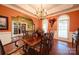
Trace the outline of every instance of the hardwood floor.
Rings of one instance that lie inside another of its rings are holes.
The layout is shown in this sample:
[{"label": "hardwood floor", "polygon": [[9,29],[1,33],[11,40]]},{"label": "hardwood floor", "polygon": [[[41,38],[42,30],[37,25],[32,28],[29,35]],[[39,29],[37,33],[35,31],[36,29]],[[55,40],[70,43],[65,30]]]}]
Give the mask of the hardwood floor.
[{"label": "hardwood floor", "polygon": [[60,41],[56,39],[55,39],[51,50],[50,53],[50,55],[76,55],[76,51],[75,47],[72,47],[72,43],[71,43]]},{"label": "hardwood floor", "polygon": [[[76,51],[75,47],[76,46],[72,47],[72,43],[60,41],[56,39],[55,38],[52,46],[52,49],[50,51],[50,55],[76,55]],[[9,49],[13,47],[12,46],[9,46],[5,47],[6,52],[8,52],[12,49]],[[79,53],[78,52],[78,54],[79,54]],[[16,55],[16,54],[15,53],[15,55]]]}]

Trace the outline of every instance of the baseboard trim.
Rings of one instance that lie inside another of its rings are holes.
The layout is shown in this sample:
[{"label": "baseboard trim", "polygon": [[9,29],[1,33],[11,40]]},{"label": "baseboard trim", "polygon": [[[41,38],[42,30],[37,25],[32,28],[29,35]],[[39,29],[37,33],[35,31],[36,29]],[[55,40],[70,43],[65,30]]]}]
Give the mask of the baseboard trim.
[{"label": "baseboard trim", "polygon": [[73,42],[61,40],[57,39],[54,40],[56,40],[64,42],[71,43]]}]

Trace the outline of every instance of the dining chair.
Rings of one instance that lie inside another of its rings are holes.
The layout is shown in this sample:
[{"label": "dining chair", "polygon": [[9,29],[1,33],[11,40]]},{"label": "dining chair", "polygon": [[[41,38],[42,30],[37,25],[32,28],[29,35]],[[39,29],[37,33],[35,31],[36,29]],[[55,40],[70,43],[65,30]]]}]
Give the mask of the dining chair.
[{"label": "dining chair", "polygon": [[79,48],[78,50],[79,44],[79,35],[75,41],[76,47],[76,54],[79,54]]},{"label": "dining chair", "polygon": [[28,52],[30,55],[47,55],[49,51],[48,50],[48,45],[46,36],[44,35],[45,36],[41,37],[41,40],[39,44],[37,45],[39,46],[33,47],[35,48],[29,47]]},{"label": "dining chair", "polygon": [[54,38],[54,33],[49,33],[49,47],[51,51],[52,47],[53,43],[54,45],[54,40],[53,42]]},{"label": "dining chair", "polygon": [[0,41],[0,55],[5,55],[5,53],[3,45],[1,39]]}]

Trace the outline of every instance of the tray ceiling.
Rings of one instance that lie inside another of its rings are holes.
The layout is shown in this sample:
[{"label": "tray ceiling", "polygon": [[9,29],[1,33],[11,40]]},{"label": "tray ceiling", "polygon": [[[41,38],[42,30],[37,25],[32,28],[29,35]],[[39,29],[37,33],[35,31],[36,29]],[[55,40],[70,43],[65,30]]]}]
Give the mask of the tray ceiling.
[{"label": "tray ceiling", "polygon": [[36,12],[37,9],[40,9],[41,11],[41,5],[42,5],[42,9],[45,9],[47,13],[47,15],[51,15],[62,11],[68,10],[73,8],[75,6],[73,4],[6,4],[5,6],[9,7],[16,10],[26,14],[33,15],[31,16],[37,17]]}]

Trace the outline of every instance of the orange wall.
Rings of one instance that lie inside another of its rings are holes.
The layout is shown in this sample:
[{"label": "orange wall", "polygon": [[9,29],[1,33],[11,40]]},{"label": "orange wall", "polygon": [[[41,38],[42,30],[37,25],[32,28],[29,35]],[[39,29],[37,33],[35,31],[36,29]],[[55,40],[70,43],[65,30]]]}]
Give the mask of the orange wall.
[{"label": "orange wall", "polygon": [[76,11],[68,13],[68,14],[70,17],[70,31],[72,32],[76,30],[79,26],[79,10],[77,11]]},{"label": "orange wall", "polygon": [[[0,31],[4,31],[7,32],[5,31],[11,32],[11,19],[12,21],[11,17],[14,16],[14,17],[19,16],[28,16],[24,14],[9,8],[4,6],[0,5],[0,15],[7,16],[8,18],[8,23],[9,25],[8,30],[0,30]],[[66,13],[64,14],[68,14],[70,17],[70,31],[75,31],[79,26],[79,10],[77,11]],[[32,17],[30,17],[33,21],[35,25],[35,29],[40,28],[41,30],[42,26],[42,21],[34,18]],[[56,21],[53,26],[53,30],[57,30],[57,22],[58,21]],[[52,16],[46,19],[48,19],[49,22],[49,20],[51,18],[55,18],[57,20],[58,16],[61,16],[59,15],[55,16]],[[48,22],[48,31],[51,29],[50,24]]]},{"label": "orange wall", "polygon": [[[70,24],[69,28],[71,32],[75,31],[79,26],[79,10],[77,11],[70,12],[68,13],[64,13],[68,15],[69,15],[70,19]],[[58,31],[57,30],[57,20],[54,24],[53,29],[54,30]],[[50,18],[54,18],[57,19],[60,15],[56,15],[58,16],[52,16],[47,19],[49,20]],[[51,27],[50,28],[50,24],[47,26],[49,26],[48,29],[49,31]],[[61,15],[63,15],[62,13]]]},{"label": "orange wall", "polygon": [[[5,16],[9,17],[8,18],[8,30],[0,30],[0,32],[11,32],[11,24],[12,20],[11,17],[14,16],[12,17],[21,16],[26,16],[26,17],[28,16],[24,14],[14,10],[9,8],[2,5],[0,5],[0,15]],[[35,28],[39,27],[36,25],[39,25],[38,21],[34,18],[30,16],[27,17],[30,17],[32,19],[35,24]]]},{"label": "orange wall", "polygon": [[41,29],[42,29],[42,20],[34,19],[32,19],[35,25],[35,29],[37,30],[38,28]]},{"label": "orange wall", "polygon": [[1,31],[6,31],[10,32],[11,30],[11,19],[12,21],[11,17],[14,16],[14,17],[19,16],[24,16],[24,14],[18,12],[9,8],[5,7],[1,5],[0,6],[0,15],[5,16],[9,17],[8,18],[8,30],[0,30]]}]

